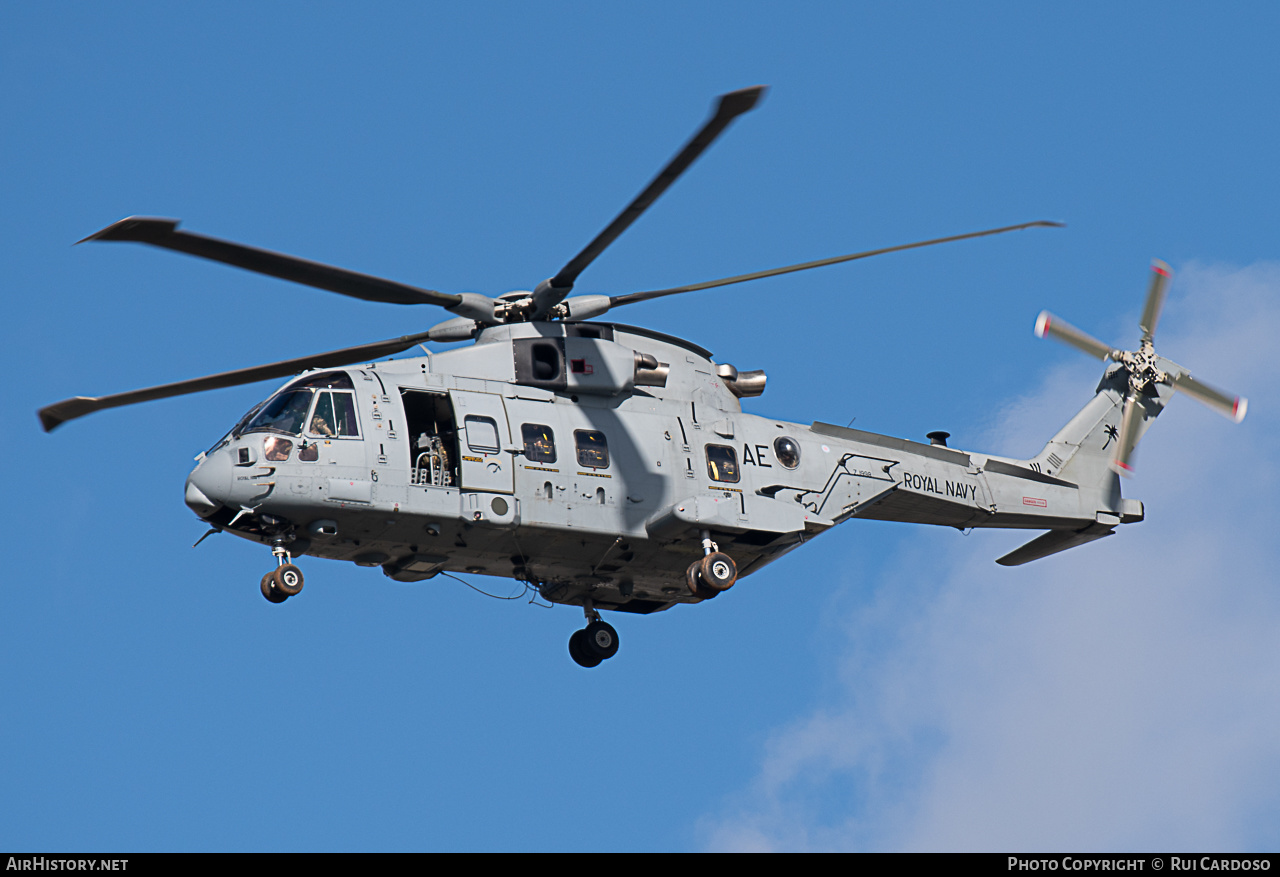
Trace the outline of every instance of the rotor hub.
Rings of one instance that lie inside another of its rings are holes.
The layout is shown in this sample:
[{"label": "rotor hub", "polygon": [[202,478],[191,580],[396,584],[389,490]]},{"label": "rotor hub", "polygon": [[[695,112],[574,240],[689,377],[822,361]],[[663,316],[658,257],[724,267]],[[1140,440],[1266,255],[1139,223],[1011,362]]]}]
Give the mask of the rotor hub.
[{"label": "rotor hub", "polygon": [[1158,357],[1150,340],[1144,340],[1138,351],[1125,351],[1117,358],[1129,373],[1129,385],[1132,392],[1152,392],[1156,383],[1167,383],[1170,377],[1157,367]]}]

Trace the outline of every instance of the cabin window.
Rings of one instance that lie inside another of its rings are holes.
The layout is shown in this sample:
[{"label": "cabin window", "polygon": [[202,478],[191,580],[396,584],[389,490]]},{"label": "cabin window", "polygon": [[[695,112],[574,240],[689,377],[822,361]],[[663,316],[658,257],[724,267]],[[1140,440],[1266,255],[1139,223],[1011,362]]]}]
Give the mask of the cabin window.
[{"label": "cabin window", "polygon": [[784,467],[788,469],[795,469],[800,461],[800,448],[797,442],[791,438],[786,436],[775,439],[773,445],[776,459]]},{"label": "cabin window", "polygon": [[488,417],[470,415],[465,418],[465,431],[468,445],[471,451],[484,454],[497,454],[500,448],[496,421]]},{"label": "cabin window", "polygon": [[609,456],[606,439],[602,431],[576,430],[574,433],[578,464],[586,468],[602,469],[609,467]]},{"label": "cabin window", "polygon": [[708,472],[711,479],[718,482],[736,483],[741,479],[735,449],[731,447],[719,445],[706,445],[706,452]]},{"label": "cabin window", "polygon": [[536,424],[522,424],[522,436],[524,443],[524,454],[527,461],[535,463],[555,463],[557,458],[554,442],[554,435],[552,430],[549,426]]},{"label": "cabin window", "polygon": [[358,428],[353,397],[353,393],[324,391],[317,394],[317,401],[309,423],[308,430],[311,434],[326,437],[359,437]]}]

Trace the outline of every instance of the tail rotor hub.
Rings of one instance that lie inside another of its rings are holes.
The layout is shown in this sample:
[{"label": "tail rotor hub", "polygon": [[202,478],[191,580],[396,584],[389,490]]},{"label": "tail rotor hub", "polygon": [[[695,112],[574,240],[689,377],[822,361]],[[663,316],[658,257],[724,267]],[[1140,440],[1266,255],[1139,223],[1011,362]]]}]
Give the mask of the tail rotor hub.
[{"label": "tail rotor hub", "polygon": [[1155,352],[1153,344],[1150,340],[1143,342],[1139,350],[1122,352],[1118,357],[1113,357],[1129,372],[1129,385],[1131,393],[1153,393],[1155,383],[1169,383],[1170,379],[1168,374],[1158,368],[1158,356]]}]

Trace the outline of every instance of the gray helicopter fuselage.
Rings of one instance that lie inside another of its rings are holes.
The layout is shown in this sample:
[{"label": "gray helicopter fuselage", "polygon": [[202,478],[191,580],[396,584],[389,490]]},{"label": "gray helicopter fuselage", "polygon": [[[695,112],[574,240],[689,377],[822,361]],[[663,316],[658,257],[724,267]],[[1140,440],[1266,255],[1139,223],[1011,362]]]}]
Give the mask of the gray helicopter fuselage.
[{"label": "gray helicopter fuselage", "polygon": [[[365,301],[442,307],[454,316],[424,332],[109,395],[71,397],[38,410],[45,431],[96,411],[296,375],[202,455],[186,484],[186,503],[216,532],[225,531],[270,545],[277,566],[259,581],[263,598],[276,605],[301,593],[304,573],[291,559],[304,554],[378,567],[393,580],[412,583],[455,571],[509,577],[534,585],[548,601],[581,605],[588,624],[569,638],[570,657],[580,666],[594,667],[618,653],[618,636],[596,609],[646,613],[708,599],[818,534],[852,517],[968,528],[1005,527],[1047,531],[995,562],[1020,565],[1112,534],[1118,525],[1142,520],[1142,504],[1122,497],[1118,473],[1131,474],[1135,445],[1176,388],[1240,423],[1248,400],[1214,388],[1154,352],[1153,337],[1172,274],[1167,263],[1153,262],[1138,351],[1115,348],[1043,311],[1034,328],[1109,364],[1091,400],[1032,459],[1018,460],[948,448],[945,433],[931,433],[926,444],[816,422],[806,426],[743,413],[739,399],[763,393],[765,375],[714,363],[709,352],[690,342],[641,328],[590,321],[629,304],[805,271],[880,255],[1062,223],[1041,220],[857,252],[685,285],[612,294],[571,295],[580,277],[766,90],[755,86],[720,95],[709,118],[638,195],[576,255],[532,290],[498,296],[437,291],[180,229],[176,218],[129,216],[83,239],[147,244]],[[475,343],[424,357],[385,361],[426,341]]]},{"label": "gray helicopter fuselage", "polygon": [[1113,477],[1085,487],[1054,475],[1052,461],[1012,461],[825,424],[798,425],[742,412],[739,397],[763,391],[764,376],[715,364],[709,352],[684,340],[639,328],[603,323],[532,322],[484,328],[470,346],[424,356],[303,374],[254,411],[302,406],[288,421],[249,416],[202,458],[188,480],[187,504],[213,526],[265,543],[286,533],[291,552],[376,566],[397,581],[422,581],[444,571],[513,577],[534,583],[552,601],[646,613],[698,599],[683,581],[690,562],[702,556],[705,535],[736,559],[740,577],[750,574],[808,539],[851,517],[969,527],[1014,527],[1077,532],[1141,518],[1140,505],[1120,499]]}]

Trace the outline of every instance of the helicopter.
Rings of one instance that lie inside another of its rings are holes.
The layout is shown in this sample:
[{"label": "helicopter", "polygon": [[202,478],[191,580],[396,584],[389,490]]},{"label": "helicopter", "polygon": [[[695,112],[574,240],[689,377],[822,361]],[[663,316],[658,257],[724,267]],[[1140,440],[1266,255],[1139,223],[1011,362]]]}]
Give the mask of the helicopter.
[{"label": "helicopter", "polygon": [[[81,240],[144,243],[367,301],[442,307],[454,316],[425,332],[124,393],[67,399],[38,411],[45,432],[98,410],[285,377],[291,380],[250,410],[197,460],[185,486],[185,504],[215,533],[224,531],[271,548],[276,565],[258,583],[265,600],[280,604],[303,591],[302,556],[323,557],[378,568],[396,582],[419,582],[460,572],[514,578],[551,603],[581,607],[586,623],[569,638],[569,655],[582,667],[594,667],[617,654],[620,637],[600,612],[648,614],[713,599],[815,536],[852,518],[1044,532],[996,561],[1015,566],[1100,539],[1144,518],[1143,503],[1122,496],[1120,476],[1130,474],[1134,447],[1176,390],[1241,422],[1248,401],[1214,388],[1154,351],[1153,337],[1173,273],[1163,262],[1154,262],[1136,351],[1110,346],[1044,311],[1034,324],[1037,336],[1054,338],[1108,363],[1093,396],[1034,458],[1018,459],[949,447],[947,432],[931,432],[923,443],[820,422],[802,425],[742,412],[741,400],[763,394],[767,375],[714,361],[712,353],[692,342],[653,330],[597,319],[627,304],[777,276],[893,252],[1060,223],[1039,221],[898,245],[677,287],[612,295],[571,295],[581,273],[658,199],[735,120],[758,105],[764,86],[722,94],[707,121],[634,200],[555,275],[528,290],[496,296],[440,292],[181,230],[176,219],[129,217]],[[407,358],[388,358],[429,341],[471,343]]]}]

